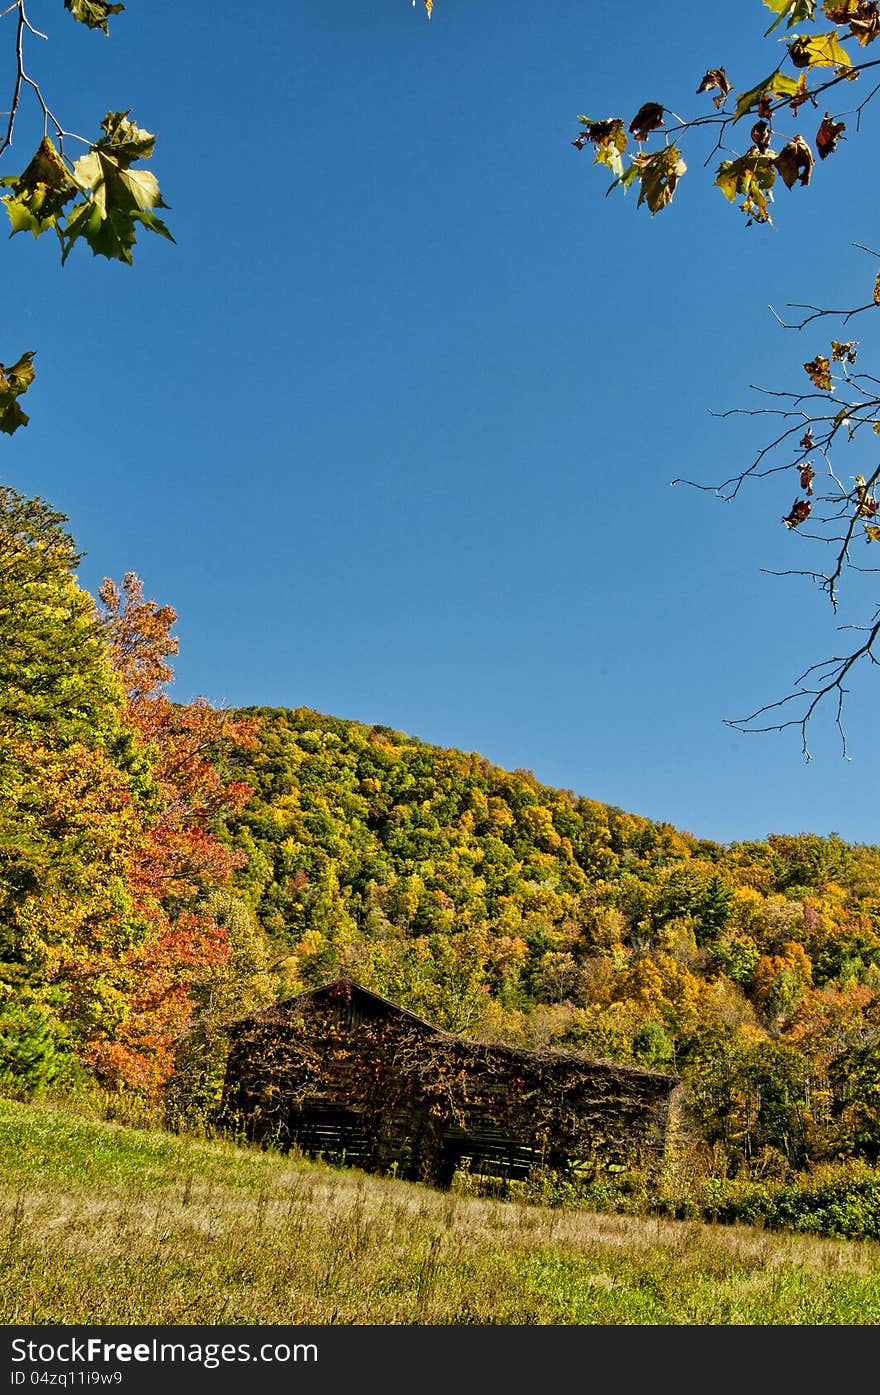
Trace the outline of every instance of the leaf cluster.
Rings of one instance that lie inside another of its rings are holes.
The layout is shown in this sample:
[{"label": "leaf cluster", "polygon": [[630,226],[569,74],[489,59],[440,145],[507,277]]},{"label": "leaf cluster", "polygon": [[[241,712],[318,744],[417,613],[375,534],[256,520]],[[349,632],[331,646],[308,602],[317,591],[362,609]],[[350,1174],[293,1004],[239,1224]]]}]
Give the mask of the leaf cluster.
[{"label": "leaf cluster", "polygon": [[[803,107],[819,108],[819,97],[855,80],[879,61],[860,57],[851,48],[866,48],[880,33],[880,8],[875,0],[847,0],[844,4],[811,0],[763,0],[777,16],[764,36],[769,37],[783,22],[788,30],[803,24],[831,23],[835,28],[794,33],[785,39],[783,55],[767,75],[737,91],[723,66],[707,68],[696,89],[697,94],[712,93],[712,113],[681,119],[664,102],[646,101],[628,124],[622,117],[596,119],[580,115],[581,130],[572,143],[578,150],[591,143],[595,162],[609,167],[616,176],[610,188],[639,186],[638,205],[645,203],[652,215],[670,204],[686,167],[676,138],[703,129],[716,131],[715,151],[724,151],[727,138],[746,115],[755,117],[749,147],[721,160],[714,182],[730,203],[736,200],[748,223],[770,223],[774,184],[778,175],[789,189],[810,184],[815,161],[813,145],[798,131],[784,134],[785,117],[799,117]],[[826,111],[818,121],[813,144],[821,162],[836,150],[848,125],[840,113]],[[643,147],[655,137],[663,137],[663,147],[650,152]],[[630,140],[638,147],[624,163]],[[873,96],[872,91],[857,110],[859,114]]]}]

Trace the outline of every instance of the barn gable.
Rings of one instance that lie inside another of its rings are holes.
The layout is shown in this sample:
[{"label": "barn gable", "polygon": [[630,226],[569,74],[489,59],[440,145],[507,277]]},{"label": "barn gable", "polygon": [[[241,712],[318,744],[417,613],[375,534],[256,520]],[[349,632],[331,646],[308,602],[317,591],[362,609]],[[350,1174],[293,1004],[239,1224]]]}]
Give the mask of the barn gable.
[{"label": "barn gable", "polygon": [[598,1158],[611,1163],[658,1163],[665,1154],[677,1077],[592,1061],[563,1050],[529,1051],[477,1043],[447,1032],[343,977],[336,981],[233,1024],[221,1110],[222,1123],[256,1141],[267,1141],[372,1170],[448,1186],[457,1166],[467,1164],[476,1172],[520,1178],[539,1165],[565,1170],[575,1159]]}]

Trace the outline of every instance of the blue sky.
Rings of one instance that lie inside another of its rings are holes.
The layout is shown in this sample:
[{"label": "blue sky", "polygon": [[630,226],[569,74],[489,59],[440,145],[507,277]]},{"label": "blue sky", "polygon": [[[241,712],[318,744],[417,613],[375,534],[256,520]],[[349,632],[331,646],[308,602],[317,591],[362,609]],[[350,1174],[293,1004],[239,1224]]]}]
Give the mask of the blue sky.
[{"label": "blue sky", "polygon": [[[159,136],[155,160],[177,245],[142,235],[131,270],[76,251],[63,270],[48,237],[5,244],[3,362],[35,347],[39,379],[29,394],[30,428],[3,442],[4,480],[61,508],[86,555],[79,576],[87,588],[131,568],[180,615],[176,694],[228,704],[302,705],[472,751],[548,782],[722,841],[808,830],[876,843],[876,677],[856,678],[846,712],[852,760],[844,761],[828,715],[815,721],[809,766],[795,736],[741,736],[722,723],[784,693],[799,671],[840,644],[826,603],[806,582],[764,576],[760,568],[804,566],[803,543],[779,523],[795,496],[789,480],[753,489],[733,505],[669,484],[676,475],[712,480],[745,463],[766,426],[749,418],[715,419],[709,411],[753,403],[748,386],[791,387],[832,331],[783,332],[766,309],[797,300],[861,301],[876,269],[850,242],[874,243],[875,197],[864,172],[872,119],[819,170],[811,190],[779,191],[773,228],[746,227],[701,168],[709,146],[693,141],[676,204],[653,219],[628,196],[603,197],[609,179],[572,145],[578,114],[630,116],[648,99],[687,114],[710,102],[694,93],[704,69],[724,64],[738,89],[770,71],[769,10],[745,0],[717,15],[701,0],[622,7],[512,0],[436,0],[432,22],[405,0],[269,0],[258,8],[132,0],[105,38],[71,23],[56,0],[32,8],[51,41],[30,43],[29,65],[67,127],[91,135],[107,108],[125,108]],[[24,118],[4,173],[24,164],[38,138]],[[868,315],[854,329],[869,354]]]}]

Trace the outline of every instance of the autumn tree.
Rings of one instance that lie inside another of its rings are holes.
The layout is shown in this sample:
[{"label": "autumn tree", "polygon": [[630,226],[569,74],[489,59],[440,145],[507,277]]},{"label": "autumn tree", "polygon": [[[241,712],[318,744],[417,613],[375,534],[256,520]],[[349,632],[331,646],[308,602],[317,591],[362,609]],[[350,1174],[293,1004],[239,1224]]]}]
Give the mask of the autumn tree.
[{"label": "autumn tree", "polygon": [[0,488],[0,1009],[5,1023],[18,1020],[22,1041],[31,1041],[27,1078],[35,1083],[52,1066],[63,1041],[84,1054],[93,1039],[113,1034],[126,1014],[127,979],[119,964],[145,932],[129,887],[128,870],[141,836],[141,817],[152,796],[148,765],[136,737],[126,724],[122,690],[111,666],[92,598],[77,585],[73,571],[79,559],[62,516],[43,503]]},{"label": "autumn tree", "polygon": [[155,1089],[164,1082],[173,1067],[175,1040],[184,1032],[198,1003],[191,986],[222,973],[232,951],[224,922],[207,896],[226,885],[243,858],[220,839],[223,818],[241,809],[252,791],[246,783],[230,778],[225,768],[228,747],[252,745],[251,723],[234,720],[201,698],[187,704],[174,704],[167,691],[178,641],[170,632],[177,618],[174,610],[144,597],[142,581],[133,573],[127,573],[120,588],[107,578],[99,589],[101,621],[111,663],[123,690],[125,717],[149,764],[152,797],[143,819],[142,838],[128,868],[129,888],[151,931],[127,959],[137,978],[124,1026],[92,1056],[102,1073]]},{"label": "autumn tree", "polygon": [[[774,16],[764,36],[775,45],[771,70],[736,86],[723,65],[694,74],[695,93],[706,104],[683,118],[666,101],[646,100],[631,117],[581,115],[573,144],[613,175],[610,190],[637,191],[637,205],[654,215],[671,205],[688,171],[685,148],[712,141],[702,166],[711,167],[718,192],[744,215],[746,225],[769,225],[776,192],[807,189],[829,158],[837,159],[841,142],[860,130],[864,114],[880,89],[871,79],[880,62],[870,47],[880,33],[880,4],[872,0],[762,0]],[[858,345],[845,328],[854,317],[875,310],[880,301],[880,271],[872,267],[862,304],[837,310],[814,305],[793,306],[800,314],[780,321],[788,328],[803,329],[829,317],[841,326],[826,338],[813,337],[800,387],[770,391],[751,413],[775,419],[774,432],[749,464],[719,481],[686,481],[730,501],[751,482],[776,478],[788,488],[780,523],[790,533],[796,531],[814,560],[779,570],[819,585],[837,616],[844,587],[853,588],[861,573],[877,570],[873,555],[880,538],[879,464],[872,463],[871,437],[880,433],[880,400],[876,375],[858,363]],[[804,755],[809,759],[808,725],[819,707],[830,701],[846,755],[842,710],[848,681],[859,666],[875,666],[880,630],[880,609],[869,594],[862,617],[844,626],[838,652],[806,668],[787,694],[728,724],[742,731],[798,730]]]}]

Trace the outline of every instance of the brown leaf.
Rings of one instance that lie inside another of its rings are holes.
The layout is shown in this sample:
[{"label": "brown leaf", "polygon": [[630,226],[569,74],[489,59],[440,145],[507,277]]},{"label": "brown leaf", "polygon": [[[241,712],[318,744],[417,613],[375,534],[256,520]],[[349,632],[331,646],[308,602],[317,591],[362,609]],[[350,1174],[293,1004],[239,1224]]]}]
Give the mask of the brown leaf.
[{"label": "brown leaf", "polygon": [[812,361],[803,364],[804,369],[815,386],[824,392],[830,392],[831,388],[830,363],[828,359],[818,354]]},{"label": "brown leaf", "polygon": [[823,160],[836,149],[841,134],[846,128],[846,122],[834,122],[826,112],[816,136],[816,146],[819,157]]},{"label": "brown leaf", "polygon": [[751,139],[755,148],[762,153],[766,152],[769,146],[771,135],[770,128],[767,122],[763,120],[760,120],[753,125],[750,133]]},{"label": "brown leaf", "polygon": [[775,161],[775,166],[787,187],[791,189],[796,182],[804,186],[809,185],[813,163],[813,154],[807,142],[799,135],[795,135],[781,150]]},{"label": "brown leaf", "polygon": [[650,102],[642,105],[630,125],[629,130],[637,142],[644,142],[652,131],[656,130],[663,126],[663,116],[664,108],[658,103]]},{"label": "brown leaf", "polygon": [[808,100],[812,101],[813,106],[817,105],[816,99],[808,91],[807,86],[806,75],[802,72],[798,80],[798,86],[789,103],[790,110],[796,115],[801,105],[802,105]]},{"label": "brown leaf", "polygon": [[716,108],[720,108],[723,104],[726,97],[732,89],[724,68],[707,70],[697,90],[698,94],[718,87],[718,94],[713,99],[713,103]]},{"label": "brown leaf", "polygon": [[788,515],[782,518],[782,522],[790,529],[796,528],[800,524],[810,515],[811,509],[811,503],[805,499],[803,500],[795,500]]},{"label": "brown leaf", "polygon": [[878,272],[877,278],[876,278],[873,291],[873,300],[875,304],[880,304],[880,272]]},{"label": "brown leaf", "polygon": [[800,480],[801,488],[810,496],[813,492],[812,485],[815,475],[811,462],[807,461],[800,468]]},{"label": "brown leaf", "polygon": [[801,439],[800,446],[807,449],[811,449],[815,444],[812,433],[812,427],[809,426],[805,434]]},{"label": "brown leaf", "polygon": [[853,37],[857,38],[861,46],[867,46],[880,32],[880,8],[876,0],[849,0],[846,4],[826,4],[823,8],[826,15],[835,24],[847,24]]},{"label": "brown leaf", "polygon": [[809,40],[803,36],[794,40],[788,47],[788,52],[795,67],[800,68],[805,68],[810,66],[811,60],[810,51],[808,46]]},{"label": "brown leaf", "polygon": [[832,355],[832,359],[836,361],[843,361],[851,364],[855,363],[857,355],[857,341],[851,341],[844,343],[831,340]]}]

